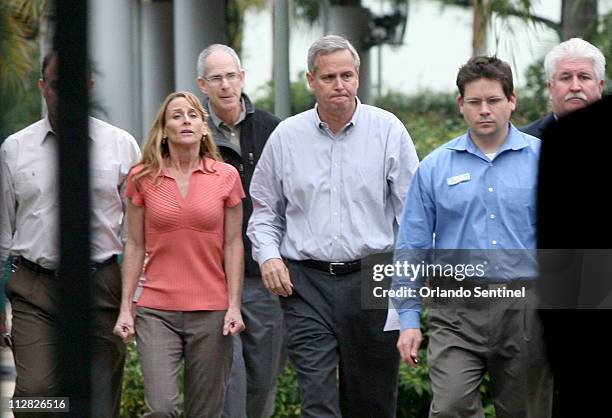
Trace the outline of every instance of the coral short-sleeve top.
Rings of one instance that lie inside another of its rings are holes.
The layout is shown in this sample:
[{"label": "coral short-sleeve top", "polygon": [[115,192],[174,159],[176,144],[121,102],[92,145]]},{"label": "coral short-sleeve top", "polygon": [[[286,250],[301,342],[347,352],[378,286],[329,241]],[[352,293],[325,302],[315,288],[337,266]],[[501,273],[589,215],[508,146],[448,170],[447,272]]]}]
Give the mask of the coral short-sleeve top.
[{"label": "coral short-sleeve top", "polygon": [[187,196],[182,198],[176,180],[163,169],[160,178],[154,179],[150,176],[142,177],[135,181],[133,176],[144,168],[140,164],[132,169],[128,183],[126,194],[134,205],[144,207],[145,245],[148,257],[145,273],[146,280],[138,305],[155,309],[185,311],[206,310],[224,310],[228,308],[228,288],[223,266],[224,258],[224,219],[225,207],[235,207],[245,195],[238,172],[229,164],[205,158],[192,173]]}]

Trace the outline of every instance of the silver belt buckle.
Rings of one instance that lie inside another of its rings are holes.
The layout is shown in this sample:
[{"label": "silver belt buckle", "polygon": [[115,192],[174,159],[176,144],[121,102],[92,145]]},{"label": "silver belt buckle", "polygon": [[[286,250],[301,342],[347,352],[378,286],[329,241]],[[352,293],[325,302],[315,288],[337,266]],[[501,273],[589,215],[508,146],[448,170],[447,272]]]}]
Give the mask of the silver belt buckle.
[{"label": "silver belt buckle", "polygon": [[346,264],[342,262],[330,262],[329,265],[329,274],[331,275],[335,275],[337,274],[333,271],[333,267],[336,266],[343,266]]}]

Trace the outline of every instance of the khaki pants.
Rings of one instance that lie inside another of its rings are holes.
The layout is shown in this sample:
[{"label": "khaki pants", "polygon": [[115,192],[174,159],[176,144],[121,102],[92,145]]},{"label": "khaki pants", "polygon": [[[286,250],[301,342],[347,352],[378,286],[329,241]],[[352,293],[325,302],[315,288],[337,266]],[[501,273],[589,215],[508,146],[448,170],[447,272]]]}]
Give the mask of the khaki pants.
[{"label": "khaki pants", "polygon": [[185,418],[213,418],[221,416],[232,362],[232,337],[222,335],[225,311],[167,311],[141,307],[137,307],[136,327],[137,345],[142,368],[145,391],[145,401],[150,411],[145,417],[179,417],[179,372],[184,359],[184,384]]},{"label": "khaki pants", "polygon": [[480,384],[486,371],[490,372],[493,396],[497,418],[550,418],[552,405],[552,373],[547,359],[542,327],[534,299],[534,292],[528,292],[525,299],[496,298],[476,300],[471,299],[454,303],[452,307],[434,306],[430,309],[428,359],[429,372],[432,384],[433,398],[429,416],[437,418],[448,417],[484,418],[479,391]]},{"label": "khaki pants", "polygon": [[[14,396],[61,396],[58,377],[58,349],[59,345],[57,315],[59,307],[58,291],[61,277],[47,275],[36,273],[23,266],[19,266],[17,270],[11,277],[6,287],[6,293],[11,303],[12,315],[12,335],[17,376]],[[121,274],[117,263],[112,263],[90,276],[93,298],[92,326],[91,330],[92,348],[92,400],[91,417],[109,418],[119,416],[121,385],[125,356],[125,344],[112,331],[118,315],[121,293]],[[30,412],[20,416],[34,417],[39,416],[49,418],[51,413],[34,413]]]}]

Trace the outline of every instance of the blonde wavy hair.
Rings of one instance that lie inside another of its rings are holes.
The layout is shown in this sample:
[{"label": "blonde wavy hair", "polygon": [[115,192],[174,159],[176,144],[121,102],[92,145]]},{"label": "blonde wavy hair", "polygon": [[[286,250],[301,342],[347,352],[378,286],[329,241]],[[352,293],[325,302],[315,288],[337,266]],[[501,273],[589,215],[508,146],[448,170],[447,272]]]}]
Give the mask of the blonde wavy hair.
[{"label": "blonde wavy hair", "polygon": [[[166,111],[170,102],[177,98],[185,98],[200,116],[206,125],[204,135],[200,143],[199,155],[203,160],[206,156],[217,161],[222,161],[208,124],[208,114],[199,99],[191,93],[186,91],[178,91],[168,95],[163,102],[157,114],[142,150],[142,157],[137,165],[142,165],[144,168],[134,175],[134,180],[138,180],[144,177],[150,176],[155,179],[160,177],[163,166],[164,158],[168,157],[170,153],[167,141],[163,141],[164,137],[163,135],[166,124]],[[209,170],[204,165],[205,172]]]}]

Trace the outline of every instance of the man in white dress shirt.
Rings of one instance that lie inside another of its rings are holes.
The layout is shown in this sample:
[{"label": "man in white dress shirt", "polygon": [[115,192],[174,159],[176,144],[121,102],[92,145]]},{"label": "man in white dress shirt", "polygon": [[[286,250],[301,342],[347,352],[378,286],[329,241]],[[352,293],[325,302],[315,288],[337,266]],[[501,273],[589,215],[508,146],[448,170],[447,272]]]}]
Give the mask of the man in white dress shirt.
[{"label": "man in white dress shirt", "polygon": [[[62,275],[59,259],[59,215],[57,161],[58,146],[57,127],[57,105],[58,59],[56,53],[51,53],[43,60],[42,77],[38,84],[48,109],[47,117],[8,137],[0,148],[1,187],[0,210],[0,265],[4,265],[9,255],[13,258],[14,273],[6,285],[6,292],[12,308],[12,336],[17,377],[14,396],[63,396],[59,391],[57,350],[60,343],[57,334],[58,290]],[[125,350],[124,342],[112,333],[121,297],[121,277],[117,256],[122,250],[120,232],[124,210],[122,195],[129,169],[140,158],[140,151],[134,138],[127,132],[94,118],[89,119],[89,140],[90,145],[91,223],[91,248],[92,326],[91,331],[93,346],[92,375],[94,379],[92,398],[92,417],[118,417]],[[27,412],[27,417],[38,416],[34,412]]]}]

